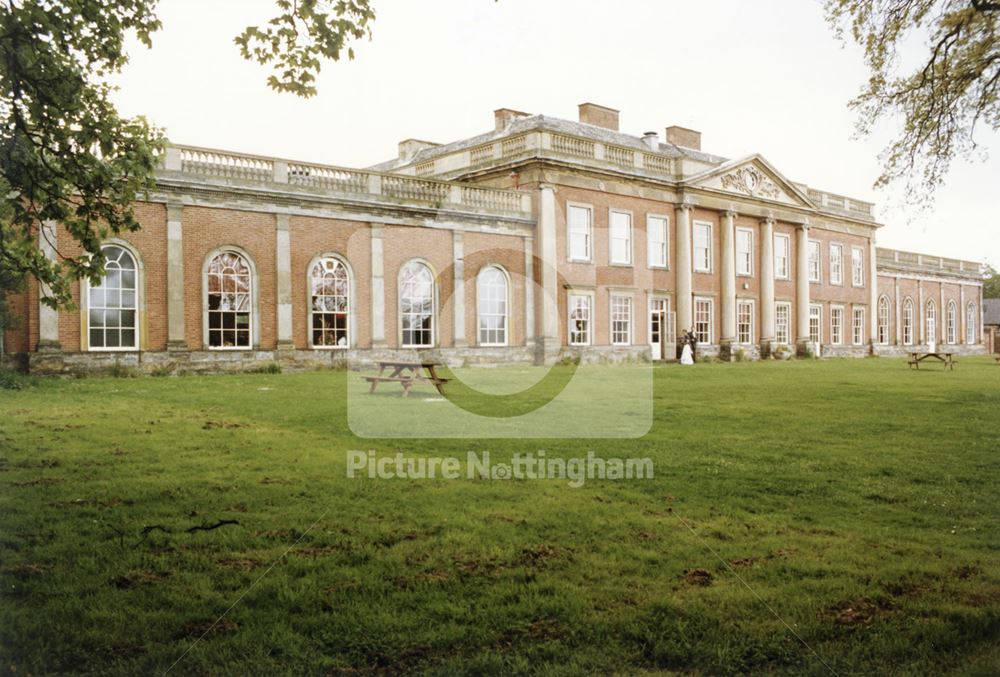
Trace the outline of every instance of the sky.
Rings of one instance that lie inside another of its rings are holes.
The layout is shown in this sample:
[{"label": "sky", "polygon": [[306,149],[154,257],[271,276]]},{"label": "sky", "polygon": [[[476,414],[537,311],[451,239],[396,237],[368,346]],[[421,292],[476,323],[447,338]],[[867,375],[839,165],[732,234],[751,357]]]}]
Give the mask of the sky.
[{"label": "sky", "polygon": [[274,0],[161,0],[158,13],[164,25],[150,50],[133,40],[129,46],[131,61],[117,81],[115,100],[122,115],[144,115],[174,142],[351,167],[367,166],[396,156],[398,141],[411,137],[445,143],[491,130],[494,110],[502,107],[576,120],[578,103],[589,101],[621,110],[621,131],[637,135],[676,124],[702,131],[702,150],[732,159],[759,152],[788,178],[824,190],[876,203],[879,245],[1000,265],[1000,210],[995,194],[1000,185],[1000,135],[984,128],[977,137],[984,161],[956,161],[931,211],[919,213],[871,186],[879,173],[878,154],[891,137],[892,124],[883,125],[872,138],[854,139],[855,114],[846,105],[868,79],[860,48],[839,42],[826,22],[820,0],[571,0],[371,0],[377,13],[372,40],[355,43],[355,61],[325,62],[317,84],[320,93],[309,100],[274,92],[266,86],[267,68],[243,60],[232,40],[245,26],[263,24],[276,13]]}]

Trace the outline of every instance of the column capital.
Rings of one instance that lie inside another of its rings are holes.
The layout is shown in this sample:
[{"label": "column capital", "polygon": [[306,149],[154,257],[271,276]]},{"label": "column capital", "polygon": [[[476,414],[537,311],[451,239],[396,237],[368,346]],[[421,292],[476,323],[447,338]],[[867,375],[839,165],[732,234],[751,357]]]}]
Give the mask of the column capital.
[{"label": "column capital", "polygon": [[735,219],[740,214],[734,208],[730,207],[731,208],[724,209],[722,213],[725,218]]},{"label": "column capital", "polygon": [[559,191],[555,184],[549,183],[539,183],[539,190],[550,190],[554,193]]},{"label": "column capital", "polygon": [[695,206],[694,204],[685,202],[683,202],[676,205],[676,209],[682,211],[688,212],[692,210]]},{"label": "column capital", "polygon": [[795,226],[798,231],[808,232],[810,228],[810,224],[807,222],[799,224]]},{"label": "column capital", "polygon": [[770,215],[762,216],[759,221],[761,225],[773,226],[776,221],[774,217]]}]

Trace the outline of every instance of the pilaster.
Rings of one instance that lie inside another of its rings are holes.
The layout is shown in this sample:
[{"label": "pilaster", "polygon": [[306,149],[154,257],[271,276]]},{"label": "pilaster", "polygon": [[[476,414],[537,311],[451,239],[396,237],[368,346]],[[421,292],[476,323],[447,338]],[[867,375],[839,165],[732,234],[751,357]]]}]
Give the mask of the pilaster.
[{"label": "pilaster", "polygon": [[762,358],[770,357],[775,346],[776,337],[775,332],[775,292],[774,269],[773,237],[774,219],[768,217],[760,220],[760,255],[761,311],[760,354]]},{"label": "pilaster", "polygon": [[288,214],[276,214],[276,276],[277,298],[277,348],[282,351],[294,348],[292,334],[291,252],[289,225],[290,219]]},{"label": "pilaster", "polygon": [[384,270],[384,254],[382,225],[373,223],[371,227],[371,326],[372,347],[377,348],[386,348],[385,327],[385,293]]},{"label": "pilaster", "polygon": [[524,299],[525,345],[533,345],[535,338],[535,323],[534,300],[535,289],[534,266],[534,242],[532,237],[526,237],[524,241]]},{"label": "pilaster", "polygon": [[869,297],[869,309],[867,314],[868,330],[869,338],[871,346],[875,346],[878,342],[878,300],[879,296],[878,287],[878,281],[876,261],[876,248],[874,237],[869,240],[868,254],[866,263],[868,271]]},{"label": "pilaster", "polygon": [[807,223],[797,226],[796,235],[796,334],[797,353],[801,355],[807,353],[810,340],[809,321],[810,295],[808,239],[809,227]]},{"label": "pilaster", "polygon": [[676,303],[676,322],[675,326],[677,334],[693,329],[692,265],[691,224],[690,213],[693,206],[689,204],[681,204],[676,209],[676,235],[675,260],[677,298]]},{"label": "pilaster", "polygon": [[459,230],[453,230],[453,290],[452,299],[454,328],[453,326],[454,347],[463,347],[467,346],[466,330],[465,287],[464,262],[464,233]]},{"label": "pilaster", "polygon": [[[45,297],[50,296],[51,291],[48,285],[42,284],[40,288],[39,301],[39,333],[38,352],[57,352],[61,350],[61,346],[59,338],[59,312],[42,301]],[[52,262],[57,261],[57,224],[52,221],[45,221],[39,230],[39,246],[46,259]]]},{"label": "pilaster", "polygon": [[556,361],[560,349],[559,332],[558,299],[555,186],[543,184],[539,190],[539,219],[538,226],[539,240],[538,245],[542,268],[541,272],[542,286],[540,295],[542,335],[535,340],[539,350],[538,360],[546,364]]},{"label": "pilaster", "polygon": [[183,205],[176,203],[167,203],[167,294],[168,338],[167,349],[173,351],[186,350],[187,346],[185,335],[185,297],[184,274],[183,225]]},{"label": "pilaster", "polygon": [[728,209],[723,215],[721,222],[722,269],[721,286],[721,320],[720,359],[727,360],[732,359],[732,347],[736,340],[736,284],[735,261],[735,241],[734,224],[736,212]]}]

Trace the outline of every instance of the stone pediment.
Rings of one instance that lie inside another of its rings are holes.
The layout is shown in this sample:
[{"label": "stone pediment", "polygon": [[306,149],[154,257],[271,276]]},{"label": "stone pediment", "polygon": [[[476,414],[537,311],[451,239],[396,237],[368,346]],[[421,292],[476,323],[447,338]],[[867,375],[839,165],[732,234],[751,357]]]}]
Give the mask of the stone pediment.
[{"label": "stone pediment", "polygon": [[702,174],[691,177],[684,182],[693,187],[706,188],[750,198],[767,200],[801,207],[816,208],[804,193],[787,180],[760,156],[756,155],[749,158],[728,162]]}]

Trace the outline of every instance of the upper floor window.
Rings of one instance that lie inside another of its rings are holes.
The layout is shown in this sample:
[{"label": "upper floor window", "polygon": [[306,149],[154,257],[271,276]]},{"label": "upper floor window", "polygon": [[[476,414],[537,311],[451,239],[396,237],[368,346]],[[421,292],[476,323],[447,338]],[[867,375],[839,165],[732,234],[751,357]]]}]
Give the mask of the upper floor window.
[{"label": "upper floor window", "polygon": [[569,345],[589,345],[591,341],[592,297],[586,294],[570,294],[568,298],[569,320]]},{"label": "upper floor window", "polygon": [[754,318],[753,305],[753,301],[739,301],[737,305],[737,342],[743,344],[749,344],[753,343],[753,322]]},{"label": "upper floor window", "polygon": [[830,244],[829,248],[830,252],[830,283],[836,285],[842,284],[843,280],[843,247],[839,244]]},{"label": "upper floor window", "polygon": [[863,249],[860,247],[852,247],[852,282],[853,286],[860,287],[864,286],[864,258]]},{"label": "upper floor window", "polygon": [[313,348],[339,348],[344,349],[349,347],[349,326],[350,284],[349,275],[346,265],[335,257],[325,257],[315,263],[310,272],[310,336]]},{"label": "upper floor window", "polygon": [[808,277],[810,282],[821,282],[821,245],[819,241],[813,240],[808,240]]},{"label": "upper floor window", "polygon": [[568,242],[569,256],[570,260],[589,261],[592,257],[592,210],[588,207],[573,205],[568,205]]},{"label": "upper floor window", "polygon": [[908,297],[904,302],[903,307],[903,325],[902,323],[903,343],[906,345],[912,345],[914,341],[913,338],[913,324],[914,320],[913,313],[913,301]]},{"label": "upper floor window", "polygon": [[891,315],[890,310],[890,304],[887,297],[883,296],[878,300],[878,318],[877,333],[878,343],[882,345],[887,345],[890,341],[890,319]]},{"label": "upper floor window", "polygon": [[667,217],[647,216],[647,243],[648,267],[664,268],[668,266],[668,221]]},{"label": "upper floor window", "polygon": [[628,212],[611,211],[609,232],[610,240],[610,263],[615,264],[628,265],[632,264],[632,217]]},{"label": "upper floor window", "polygon": [[107,245],[101,248],[105,258],[105,275],[98,286],[89,286],[87,304],[88,345],[91,350],[134,350],[138,348],[138,273],[136,261],[126,249],[117,245]]},{"label": "upper floor window", "polygon": [[222,349],[248,349],[253,345],[252,312],[253,305],[252,292],[252,273],[249,263],[241,254],[231,251],[224,251],[212,258],[206,271],[208,344],[209,348]]},{"label": "upper floor window", "polygon": [[507,345],[507,324],[508,282],[506,274],[499,268],[495,266],[488,266],[481,270],[477,279],[477,300],[479,344],[485,346],[502,346]]},{"label": "upper floor window", "polygon": [[790,239],[788,235],[780,234],[774,235],[774,271],[775,277],[782,279],[788,279],[790,276]]},{"label": "upper floor window", "polygon": [[632,309],[632,300],[631,296],[615,294],[611,296],[611,341],[613,345],[631,345]]},{"label": "upper floor window", "polygon": [[418,261],[410,261],[401,271],[399,282],[401,337],[403,347],[425,347],[434,345],[434,278],[428,266]]},{"label": "upper floor window", "polygon": [[949,344],[957,344],[957,305],[954,301],[950,301],[947,308],[946,331],[947,336],[946,341]]},{"label": "upper floor window", "polygon": [[694,222],[694,255],[693,268],[695,272],[711,272],[712,244],[712,224],[704,222]]},{"label": "upper floor window", "polygon": [[852,343],[856,346],[864,344],[865,312],[865,308],[853,308],[852,339]]},{"label": "upper floor window", "polygon": [[740,275],[752,275],[753,271],[752,263],[753,251],[753,231],[748,229],[737,228],[735,232],[736,240],[736,273]]},{"label": "upper floor window", "polygon": [[966,343],[971,344],[977,343],[977,316],[978,316],[976,304],[971,301],[967,306],[966,331]]}]

